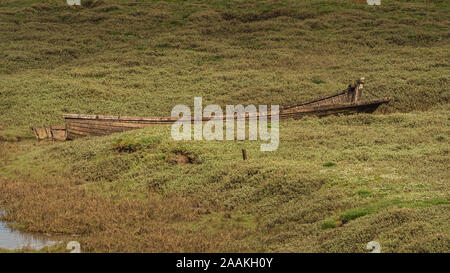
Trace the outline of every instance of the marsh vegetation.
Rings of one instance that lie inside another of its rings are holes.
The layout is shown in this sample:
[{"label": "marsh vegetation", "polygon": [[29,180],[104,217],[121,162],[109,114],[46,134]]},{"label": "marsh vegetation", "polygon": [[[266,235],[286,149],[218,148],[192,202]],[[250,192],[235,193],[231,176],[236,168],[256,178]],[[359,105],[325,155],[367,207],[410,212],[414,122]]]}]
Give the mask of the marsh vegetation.
[{"label": "marsh vegetation", "polygon": [[[62,1],[4,0],[0,4],[0,104],[0,207],[6,210],[3,220],[16,223],[23,231],[78,236],[84,251],[95,252],[183,252],[257,251],[270,252],[364,252],[367,242],[375,240],[381,243],[383,252],[450,252],[449,147],[449,40],[448,1],[383,1],[381,6],[372,6],[356,1],[87,1],[83,7],[69,7]],[[288,120],[280,122],[280,145],[276,152],[259,152],[260,141],[172,141],[169,127],[155,127],[102,137],[91,137],[63,143],[37,142],[31,139],[30,125],[62,124],[62,112],[148,116],[167,116],[176,104],[192,105],[193,96],[202,96],[205,104],[290,104],[342,90],[350,80],[362,76],[367,79],[365,98],[388,96],[394,98],[391,103],[379,109],[376,114]],[[248,160],[242,161],[241,149],[247,149]],[[50,251],[66,251],[61,244]]]}]

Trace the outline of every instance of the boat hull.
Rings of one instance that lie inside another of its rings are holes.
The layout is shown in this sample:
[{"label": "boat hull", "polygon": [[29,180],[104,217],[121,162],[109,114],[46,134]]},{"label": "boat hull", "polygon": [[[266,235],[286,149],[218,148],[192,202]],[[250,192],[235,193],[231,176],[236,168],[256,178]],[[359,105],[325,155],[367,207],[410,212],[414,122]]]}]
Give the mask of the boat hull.
[{"label": "boat hull", "polygon": [[[173,117],[142,117],[120,116],[89,115],[77,114],[63,114],[66,122],[66,134],[68,139],[73,139],[86,136],[101,136],[143,128],[151,126],[170,125],[180,119]],[[309,104],[307,108],[303,106],[285,107],[280,110],[279,115],[279,119],[299,119],[305,116],[318,116],[320,117],[332,115],[363,113],[371,113],[377,109],[381,104],[389,102],[389,98],[383,98],[374,100],[351,103],[346,102],[334,104],[323,104],[325,103]],[[274,113],[267,114],[269,120]],[[203,118],[202,121],[206,121],[212,118]],[[184,122],[193,122],[193,119],[189,119]],[[220,118],[224,120],[228,117],[224,116]],[[341,100],[340,97],[331,100]]]}]

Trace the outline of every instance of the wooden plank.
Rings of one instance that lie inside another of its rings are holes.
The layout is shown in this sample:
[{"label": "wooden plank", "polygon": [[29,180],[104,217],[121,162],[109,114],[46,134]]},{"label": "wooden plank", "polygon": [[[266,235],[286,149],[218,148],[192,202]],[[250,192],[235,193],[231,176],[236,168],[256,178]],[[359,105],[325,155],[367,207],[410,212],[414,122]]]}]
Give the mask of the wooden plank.
[{"label": "wooden plank", "polygon": [[49,139],[51,139],[51,131],[46,127],[32,127],[33,131],[35,135],[38,140],[39,141]]},{"label": "wooden plank", "polygon": [[78,114],[74,114],[64,113],[63,116],[63,118],[78,118],[81,116]]},{"label": "wooden plank", "polygon": [[94,128],[84,128],[75,126],[73,127],[72,127],[68,130],[74,130],[80,132],[87,133],[85,134],[100,135],[106,135],[115,133],[119,132],[123,132],[132,130],[136,130],[135,129],[123,128],[114,129],[114,130],[109,129],[109,130]]},{"label": "wooden plank", "polygon": [[99,120],[71,120],[67,122],[67,124],[72,125],[72,124],[77,125],[75,124],[86,126],[90,126],[109,127],[122,127],[139,128],[143,128],[151,124],[145,124],[129,123],[115,122],[111,122]]},{"label": "wooden plank", "polygon": [[67,136],[65,128],[64,130],[54,129],[52,127],[52,139],[55,140],[62,141],[66,140]]},{"label": "wooden plank", "polygon": [[99,121],[90,120],[92,121],[84,120],[72,120],[67,122],[67,124],[76,124],[85,126],[89,126],[110,127],[126,127],[138,129],[143,128],[154,125],[166,125],[169,123],[155,123],[157,122],[151,123],[140,123],[110,122],[98,120]]},{"label": "wooden plank", "polygon": [[121,116],[119,119],[119,120],[124,121],[138,121],[136,122],[145,121],[151,121],[149,122],[156,121],[176,122],[179,118],[175,117],[139,117],[125,116]]},{"label": "wooden plank", "polygon": [[121,132],[130,130],[134,130],[134,128],[132,129],[128,129],[124,127],[123,128],[119,128],[111,129],[113,128],[108,129],[91,127],[86,127],[71,125],[72,126],[68,126],[68,131],[73,132],[71,131],[76,131],[81,133],[90,134],[101,135],[105,135],[117,132]]},{"label": "wooden plank", "polygon": [[119,120],[119,116],[109,115],[97,115],[97,119],[108,120]]},{"label": "wooden plank", "polygon": [[82,131],[77,130],[73,128],[68,129],[70,128],[67,129],[67,134],[70,135],[74,134],[77,135],[84,136],[88,136],[89,134],[88,132]]},{"label": "wooden plank", "polygon": [[122,131],[115,131],[97,130],[91,130],[83,128],[73,127],[67,130],[68,135],[72,134],[76,133],[75,134],[83,136],[102,136],[111,134],[115,133],[124,132]]}]

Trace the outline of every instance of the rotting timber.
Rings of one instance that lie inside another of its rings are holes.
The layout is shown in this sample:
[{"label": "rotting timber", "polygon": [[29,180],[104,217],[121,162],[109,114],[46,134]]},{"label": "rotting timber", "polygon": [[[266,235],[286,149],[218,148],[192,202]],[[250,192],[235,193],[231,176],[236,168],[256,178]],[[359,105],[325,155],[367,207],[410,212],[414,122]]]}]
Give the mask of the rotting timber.
[{"label": "rotting timber", "polygon": [[[92,115],[78,114],[63,114],[66,123],[65,126],[37,127],[32,128],[38,140],[60,140],[73,139],[85,136],[97,136],[108,135],[114,133],[144,128],[149,126],[164,125],[170,125],[181,118],[175,117],[147,117],[125,116]],[[363,113],[372,113],[382,104],[390,102],[390,98],[382,98],[362,101],[361,99],[364,86],[364,77],[350,84],[347,89],[337,93],[319,98],[306,102],[280,107],[279,116],[280,119],[289,119],[287,118],[299,119],[305,116],[310,115],[322,117],[331,115]],[[204,117],[201,121],[208,121],[212,117]],[[269,119],[274,113],[267,113]],[[185,121],[192,122],[193,118]],[[220,118],[226,119],[226,115]]]}]

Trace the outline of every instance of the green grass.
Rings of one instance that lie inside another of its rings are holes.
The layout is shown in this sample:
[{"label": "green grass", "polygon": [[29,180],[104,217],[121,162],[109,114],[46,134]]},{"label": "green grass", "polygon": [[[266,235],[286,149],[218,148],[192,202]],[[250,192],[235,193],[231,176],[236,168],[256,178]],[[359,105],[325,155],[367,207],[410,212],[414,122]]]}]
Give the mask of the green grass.
[{"label": "green grass", "polygon": [[357,208],[348,211],[342,214],[340,218],[341,218],[344,223],[354,220],[358,218],[366,215],[371,213],[372,212],[370,209],[364,208]]},{"label": "green grass", "polygon": [[322,225],[322,229],[336,228],[336,223],[329,221],[325,221]]},{"label": "green grass", "polygon": [[192,105],[194,96],[202,96],[206,104],[293,104],[344,89],[350,80],[363,76],[367,79],[365,98],[389,96],[394,100],[379,110],[384,113],[397,111],[426,110],[438,104],[448,103],[448,65],[444,61],[448,54],[448,6],[439,1],[421,2],[384,1],[382,6],[376,7],[342,1],[235,1],[142,1],[130,3],[126,1],[95,1],[82,7],[69,7],[62,1],[2,1],[0,39],[9,42],[1,44],[2,60],[0,64],[0,135],[15,131],[14,137],[24,137],[30,126],[64,123],[60,114],[67,112],[150,116],[169,115],[173,106],[180,103]]},{"label": "green grass", "polygon": [[[446,216],[450,203],[447,183],[448,143],[440,141],[433,136],[447,134],[447,109],[404,114],[364,115],[305,119],[298,121],[282,121],[280,132],[280,147],[276,152],[259,152],[259,141],[224,142],[216,141],[173,141],[170,137],[170,127],[156,127],[102,137],[90,137],[69,142],[51,144],[26,141],[4,144],[5,161],[1,168],[1,178],[15,181],[26,180],[37,185],[49,180],[82,188],[95,195],[119,202],[123,200],[147,201],[166,203],[166,198],[173,196],[197,200],[200,210],[196,220],[179,220],[170,224],[187,232],[206,232],[212,236],[221,236],[225,231],[240,235],[229,237],[227,245],[215,250],[254,251],[288,251],[363,252],[365,243],[375,238],[382,244],[385,251],[402,252],[408,251],[445,252],[449,248],[439,244],[438,238],[445,241],[449,234]],[[105,232],[96,234],[110,243],[110,247],[119,246],[118,234]],[[86,237],[84,242],[91,245],[88,251],[105,251],[94,238]],[[178,164],[175,156],[180,154],[190,157],[191,161]],[[117,149],[122,143],[135,147],[124,152]],[[39,208],[39,200],[30,199],[24,203]],[[247,149],[249,160],[242,161],[241,148]],[[139,246],[139,242],[129,241],[129,251]],[[330,169],[323,161],[338,163]],[[417,225],[425,225],[418,232]],[[409,242],[401,241],[402,237],[408,238]],[[72,229],[61,225],[61,230]]]},{"label": "green grass", "polygon": [[[81,233],[87,251],[201,251],[364,252],[367,241],[378,240],[385,252],[449,252],[448,123],[449,114],[448,59],[449,46],[448,1],[383,1],[380,7],[370,7],[363,1],[175,1],[84,1],[84,7],[69,7],[63,1],[5,0],[0,3],[0,69],[0,191],[4,197],[0,202],[13,220],[31,232]],[[170,127],[156,127],[103,137],[91,137],[63,143],[34,142],[29,126],[63,124],[62,113],[167,116],[175,105],[182,103],[192,107],[194,96],[202,96],[205,104],[293,104],[345,89],[351,79],[366,77],[364,99],[391,97],[392,101],[372,114],[282,121],[280,125],[280,146],[276,152],[260,152],[260,141],[193,141],[177,142],[170,139]],[[249,159],[243,162],[241,150],[246,148]],[[80,194],[81,205],[71,193]],[[60,247],[50,251],[65,251]]]},{"label": "green grass", "polygon": [[450,204],[450,200],[438,199],[428,200],[423,201],[419,200],[406,200],[408,201],[398,199],[375,202],[367,206],[353,209],[347,211],[342,214],[339,218],[341,220],[345,223],[363,216],[373,213],[377,212],[380,210],[393,207],[404,208],[424,208],[436,205],[446,205]]},{"label": "green grass", "polygon": [[370,195],[371,197],[371,192],[367,190],[359,190],[357,193],[360,197],[365,198],[369,197]]},{"label": "green grass", "polygon": [[119,138],[114,141],[112,145],[112,149],[121,152],[135,152],[139,150],[146,149],[158,144],[158,143],[162,141],[162,137],[160,136],[156,136],[158,137],[150,137],[133,138],[127,137],[123,138]]},{"label": "green grass", "polygon": [[312,78],[311,81],[312,82],[316,84],[320,84],[327,83],[325,81],[319,78]]}]

